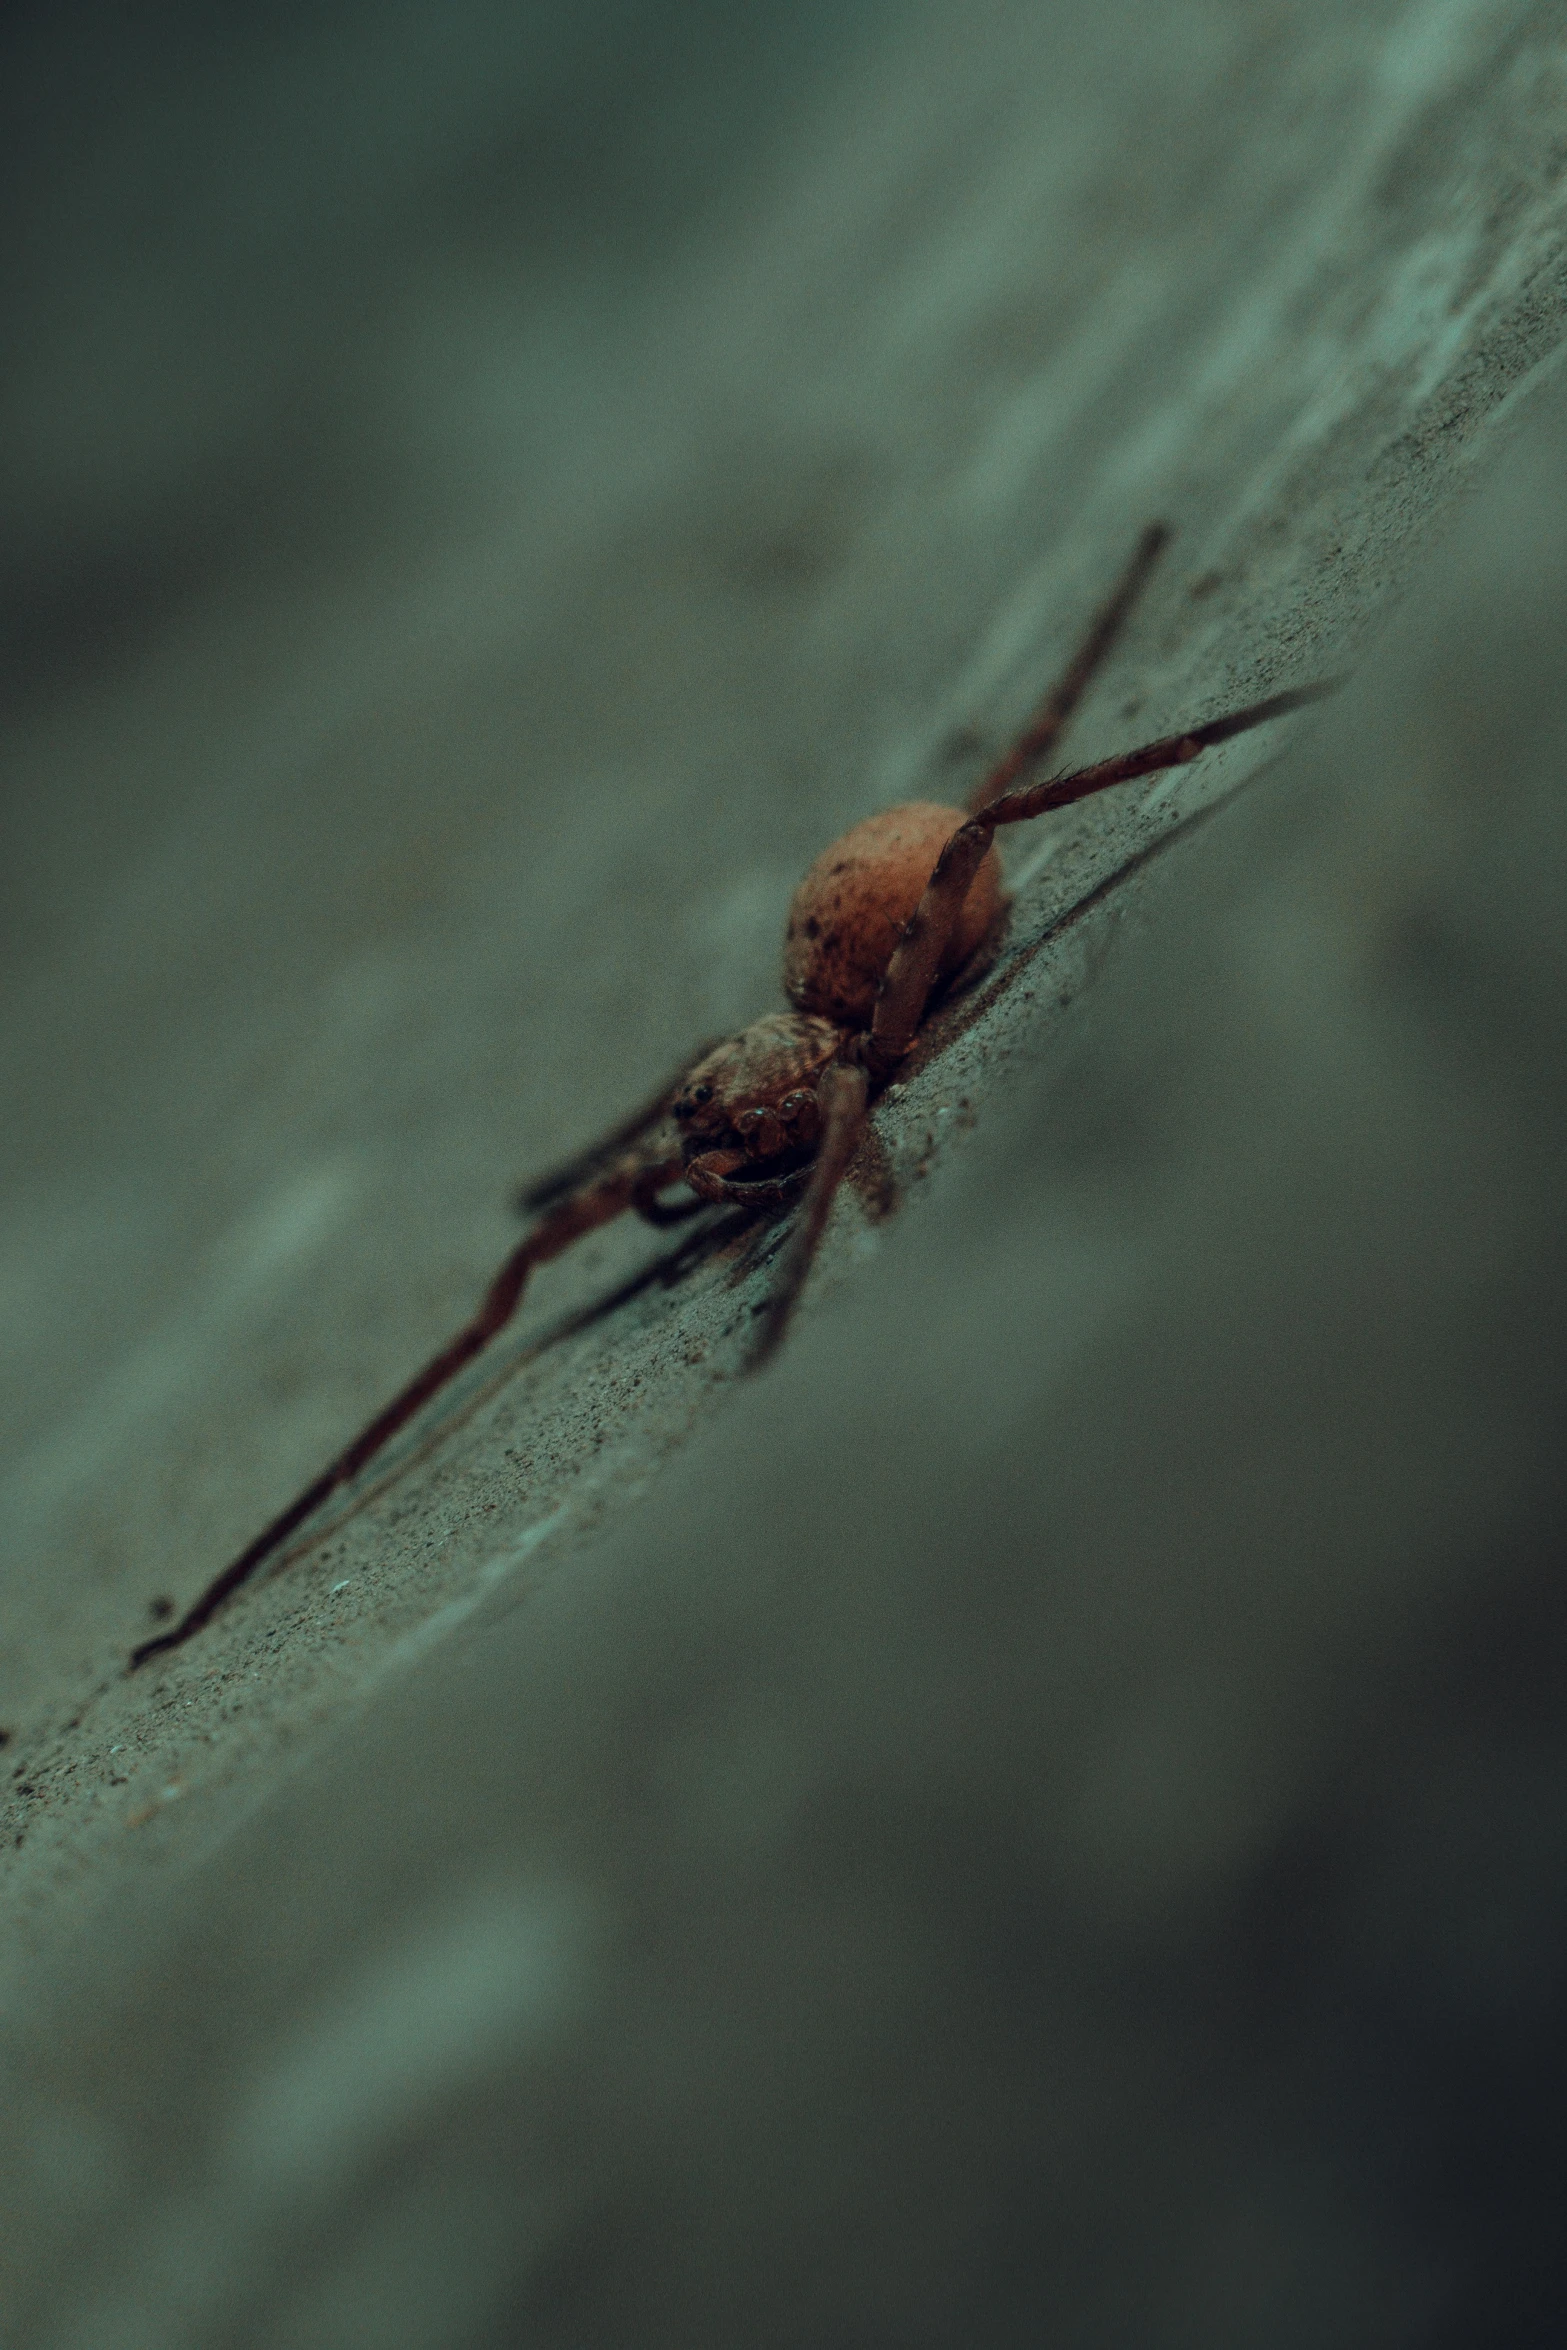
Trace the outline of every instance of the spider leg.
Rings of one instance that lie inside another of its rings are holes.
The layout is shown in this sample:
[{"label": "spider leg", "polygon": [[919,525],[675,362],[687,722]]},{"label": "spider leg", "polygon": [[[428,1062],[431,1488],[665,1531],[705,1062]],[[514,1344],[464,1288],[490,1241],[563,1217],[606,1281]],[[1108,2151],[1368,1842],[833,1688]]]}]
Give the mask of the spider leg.
[{"label": "spider leg", "polygon": [[836,1061],[823,1073],[817,1092],[824,1125],[802,1208],[787,1241],[747,1369],[754,1370],[767,1361],[779,1346],[814,1258],[836,1194],[863,1134],[867,1115],[869,1076],[864,1066]]},{"label": "spider leg", "polygon": [[638,1216],[655,1228],[664,1228],[682,1223],[701,1213],[707,1202],[700,1197],[669,1203],[662,1203],[657,1195],[669,1178],[662,1167],[639,1182],[632,1196],[631,1207]]},{"label": "spider leg", "polygon": [[947,840],[919,903],[894,950],[877,997],[871,1031],[858,1048],[873,1078],[883,1082],[905,1053],[919,1027],[952,927],[997,826],[1026,820],[1093,795],[1122,782],[1194,761],[1205,749],[1333,693],[1341,679],[1285,691],[1181,733],[1167,736],[1074,772],[1015,788],[977,811]]},{"label": "spider leg", "polygon": [[214,1579],[173,1628],[137,1646],[128,1662],[130,1671],[187,1640],[265,1563],[332,1493],[355,1477],[411,1418],[490,1342],[515,1314],[531,1270],[558,1255],[576,1239],[617,1216],[633,1203],[640,1185],[659,1187],[677,1180],[682,1165],[677,1151],[672,1158],[652,1163],[645,1153],[626,1153],[619,1162],[565,1198],[509,1254],[494,1277],[476,1314],[261,1533]]},{"label": "spider leg", "polygon": [[1131,560],[1107,602],[1095,616],[1079,648],[1021,736],[971,794],[967,805],[976,813],[1006,793],[1027,769],[1048,757],[1095,674],[1113,646],[1156,561],[1171,537],[1169,526],[1157,522],[1143,531]]},{"label": "spider leg", "polygon": [[716,1048],[721,1039],[713,1038],[698,1046],[642,1105],[591,1147],[518,1188],[512,1203],[520,1213],[537,1213],[590,1179],[609,1160],[636,1142],[664,1115],[690,1070]]},{"label": "spider leg", "polygon": [[987,825],[1022,821],[1084,799],[1122,782],[1194,761],[1204,750],[1337,692],[1345,680],[1336,678],[1280,692],[1254,704],[1075,771],[1016,788],[985,807],[977,820]]}]

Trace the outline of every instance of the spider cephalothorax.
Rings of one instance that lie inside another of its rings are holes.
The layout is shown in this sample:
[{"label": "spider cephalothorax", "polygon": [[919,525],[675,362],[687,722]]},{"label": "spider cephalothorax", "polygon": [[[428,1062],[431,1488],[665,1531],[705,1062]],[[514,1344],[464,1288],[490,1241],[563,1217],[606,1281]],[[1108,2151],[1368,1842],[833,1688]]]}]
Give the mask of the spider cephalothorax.
[{"label": "spider cephalothorax", "polygon": [[[714,1202],[777,1207],[805,1194],[796,1225],[780,1260],[751,1361],[761,1361],[778,1343],[875,1094],[903,1061],[941,981],[959,970],[998,926],[1005,902],[993,837],[998,826],[1023,821],[1131,779],[1189,762],[1204,749],[1318,697],[1326,686],[1291,690],[1069,775],[1025,781],[1044,761],[1119,629],[1168,534],[1159,525],[1144,533],[1135,557],[1059,683],[1018,742],[971,796],[967,811],[916,801],[866,819],[821,854],[794,895],[785,936],[784,983],[793,1011],[768,1015],[702,1055],[601,1144],[523,1192],[520,1203],[538,1219],[495,1276],[477,1314],[205,1591],[173,1629],[141,1644],[132,1666],[189,1638],[325,1499],[347,1481],[512,1318],[532,1269],[626,1209],[662,1224]],[[659,1196],[678,1184],[695,1197],[671,1206]]]},{"label": "spider cephalothorax", "polygon": [[[840,1030],[828,1020],[795,1014],[769,1014],[708,1053],[692,1069],[671,1103],[671,1114],[680,1132],[684,1179],[703,1199],[727,1198],[731,1180],[749,1164],[801,1159],[816,1144],[821,1126],[816,1084],[840,1044]],[[754,1178],[747,1189],[754,1196]]]}]

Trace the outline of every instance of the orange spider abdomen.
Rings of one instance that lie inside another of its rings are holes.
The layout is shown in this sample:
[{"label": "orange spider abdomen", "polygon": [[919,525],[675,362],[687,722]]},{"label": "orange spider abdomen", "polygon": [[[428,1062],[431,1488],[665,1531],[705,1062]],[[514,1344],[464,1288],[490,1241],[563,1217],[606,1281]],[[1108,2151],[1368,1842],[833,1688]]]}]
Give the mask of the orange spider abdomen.
[{"label": "orange spider abdomen", "polygon": [[[791,903],[784,950],[784,989],[800,1011],[823,1016],[853,1029],[869,1026],[876,993],[903,929],[914,912],[946,841],[965,821],[964,810],[917,801],[897,806],[864,820],[828,848],[810,867]],[[943,977],[958,969],[979,946],[1005,900],[999,859],[992,845],[974,876],[939,969]]]}]

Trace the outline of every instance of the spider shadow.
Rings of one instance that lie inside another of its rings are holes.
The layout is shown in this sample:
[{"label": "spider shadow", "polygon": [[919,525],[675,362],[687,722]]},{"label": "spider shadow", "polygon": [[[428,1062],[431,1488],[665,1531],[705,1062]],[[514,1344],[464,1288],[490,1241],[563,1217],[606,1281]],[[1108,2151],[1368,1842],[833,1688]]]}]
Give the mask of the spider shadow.
[{"label": "spider shadow", "polygon": [[1009,953],[1008,946],[1014,906],[1004,906],[992,930],[935,1005],[899,1072],[899,1082],[918,1075],[989,1014],[1046,948],[1059,941],[1140,872],[1207,824],[1253,779],[1248,778],[1228,794],[1181,818],[1123,859],[1095,885],[1047,921],[1039,933]]},{"label": "spider shadow", "polygon": [[284,1548],[268,1566],[262,1580],[269,1582],[333,1539],[448,1442],[525,1369],[571,1339],[605,1321],[653,1288],[674,1289],[703,1265],[729,1254],[737,1260],[728,1280],[734,1287],[772,1253],[765,1242],[752,1253],[740,1245],[762,1225],[782,1222],[783,1210],[759,1206],[730,1209],[710,1218],[606,1294],[558,1318],[497,1365],[489,1365],[469,1382],[459,1383],[448,1408],[407,1445],[393,1449],[370,1480],[331,1519]]}]

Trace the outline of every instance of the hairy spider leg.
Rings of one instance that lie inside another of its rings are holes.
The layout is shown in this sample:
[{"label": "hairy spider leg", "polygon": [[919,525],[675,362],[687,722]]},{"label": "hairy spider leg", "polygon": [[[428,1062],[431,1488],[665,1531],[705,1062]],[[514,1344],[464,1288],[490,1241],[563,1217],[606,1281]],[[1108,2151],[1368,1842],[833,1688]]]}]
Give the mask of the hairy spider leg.
[{"label": "hairy spider leg", "polygon": [[682,1155],[676,1144],[658,1157],[646,1150],[627,1152],[617,1163],[563,1199],[507,1257],[490,1284],[478,1312],[310,1484],[222,1571],[171,1630],[145,1641],[131,1653],[132,1672],[154,1656],[177,1647],[202,1628],[230,1596],[241,1587],[334,1492],[357,1475],[425,1403],[447,1385],[513,1319],[533,1267],[554,1258],[578,1238],[648,1199],[682,1174]]},{"label": "hairy spider leg", "polygon": [[817,1088],[823,1126],[804,1201],[784,1249],[746,1369],[755,1370],[771,1357],[783,1338],[796,1301],[810,1269],[834,1199],[865,1129],[870,1079],[864,1066],[837,1060],[824,1071]]},{"label": "hairy spider leg", "polygon": [[951,835],[893,954],[878,994],[869,1038],[857,1041],[874,1081],[883,1083],[906,1052],[920,1025],[946,944],[971,882],[998,826],[1027,820],[1097,794],[1120,783],[1194,761],[1206,749],[1327,696],[1343,681],[1332,680],[1278,693],[1250,706],[1072,772],[1018,787],[980,809]]},{"label": "hairy spider leg", "polygon": [[1066,670],[1041,703],[1033,719],[999,762],[971,793],[967,805],[975,814],[1008,792],[1024,772],[1049,756],[1093,677],[1113,647],[1158,558],[1173,533],[1162,521],[1144,529],[1130,562],[1106,603],[1098,612]]},{"label": "hairy spider leg", "polygon": [[1254,705],[1083,769],[1013,790],[978,810],[949,839],[888,966],[879,991],[871,1030],[845,1040],[844,1058],[830,1065],[819,1084],[825,1128],[805,1202],[784,1253],[748,1368],[759,1368],[777,1350],[807,1276],[835,1197],[864,1131],[872,1087],[886,1083],[918,1031],[948,937],[995,829],[1084,799],[1122,782],[1190,762],[1206,748],[1327,696],[1343,681],[1336,680],[1278,693]]}]

